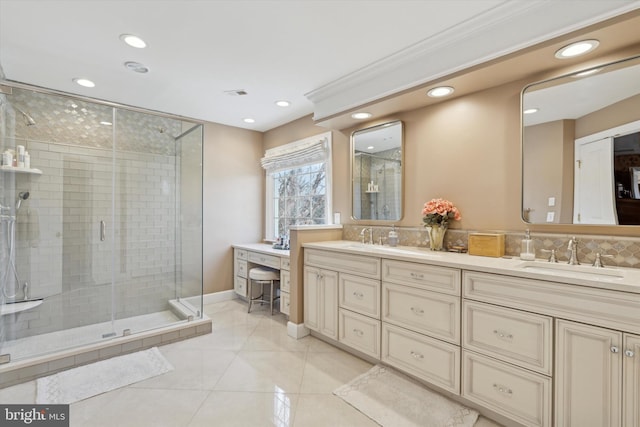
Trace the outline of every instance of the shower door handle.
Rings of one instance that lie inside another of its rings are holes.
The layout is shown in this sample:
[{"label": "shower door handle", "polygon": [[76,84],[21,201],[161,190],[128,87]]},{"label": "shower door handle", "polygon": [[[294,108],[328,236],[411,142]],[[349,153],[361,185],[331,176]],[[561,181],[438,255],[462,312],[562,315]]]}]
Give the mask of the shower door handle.
[{"label": "shower door handle", "polygon": [[100,223],[100,239],[101,241],[105,241],[106,235],[106,222],[103,220],[101,220]]}]

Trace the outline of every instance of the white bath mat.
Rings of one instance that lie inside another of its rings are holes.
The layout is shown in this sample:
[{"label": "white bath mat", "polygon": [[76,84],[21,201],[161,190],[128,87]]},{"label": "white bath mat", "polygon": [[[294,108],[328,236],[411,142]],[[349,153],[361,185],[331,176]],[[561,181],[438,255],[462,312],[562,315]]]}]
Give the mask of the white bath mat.
[{"label": "white bath mat", "polygon": [[37,379],[37,391],[36,404],[69,404],[171,371],[175,368],[163,357],[156,346],[147,350],[107,359],[61,372],[53,375]]},{"label": "white bath mat", "polygon": [[399,427],[473,427],[479,415],[476,411],[452,401],[422,386],[396,371],[387,367],[376,365],[369,371],[337,389],[333,393],[382,426]]}]

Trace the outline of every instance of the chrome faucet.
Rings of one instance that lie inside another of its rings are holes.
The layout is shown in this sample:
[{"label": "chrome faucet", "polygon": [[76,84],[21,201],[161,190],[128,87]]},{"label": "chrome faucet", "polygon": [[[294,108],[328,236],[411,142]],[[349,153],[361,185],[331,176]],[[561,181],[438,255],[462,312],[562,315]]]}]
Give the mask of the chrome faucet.
[{"label": "chrome faucet", "polygon": [[568,243],[567,248],[570,252],[570,256],[568,262],[568,264],[573,265],[580,265],[580,263],[577,257],[577,247],[579,242],[576,238],[575,236],[570,239]]},{"label": "chrome faucet", "polygon": [[[373,244],[373,228],[371,227],[367,227],[363,228],[360,234],[362,243],[365,244]],[[368,238],[368,242],[365,242],[365,233],[368,229],[369,234]]]}]

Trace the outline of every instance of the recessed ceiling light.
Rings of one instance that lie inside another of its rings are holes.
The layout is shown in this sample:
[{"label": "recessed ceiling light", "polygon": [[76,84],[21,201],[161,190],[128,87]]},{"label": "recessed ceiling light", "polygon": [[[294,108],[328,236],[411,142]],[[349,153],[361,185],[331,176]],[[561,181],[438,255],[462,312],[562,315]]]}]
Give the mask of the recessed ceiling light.
[{"label": "recessed ceiling light", "polygon": [[530,109],[525,109],[523,112],[523,114],[532,114],[537,112],[540,110],[537,108],[528,108]]},{"label": "recessed ceiling light", "polygon": [[280,101],[276,101],[275,104],[280,107],[287,107],[291,105],[292,104],[288,101],[284,100],[278,100]]},{"label": "recessed ceiling light", "polygon": [[599,44],[598,40],[593,39],[591,40],[586,40],[573,43],[563,47],[557,51],[556,50],[555,56],[556,58],[563,59],[570,58],[585,54],[597,48]]},{"label": "recessed ceiling light", "polygon": [[448,95],[454,92],[454,88],[449,86],[440,86],[442,87],[437,87],[432,89],[428,91],[427,95],[431,97],[443,97]]},{"label": "recessed ceiling light", "polygon": [[112,126],[112,122],[106,121],[100,121],[100,124],[106,126]]},{"label": "recessed ceiling light", "polygon": [[246,118],[242,120],[246,123],[255,123],[255,119],[251,118]]},{"label": "recessed ceiling light", "polygon": [[85,78],[74,78],[73,81],[74,82],[79,85],[90,88],[95,87],[95,83]]},{"label": "recessed ceiling light", "polygon": [[373,146],[368,146],[367,149],[372,150],[376,147]]},{"label": "recessed ceiling light", "polygon": [[358,112],[360,113],[355,113],[351,115],[352,118],[357,119],[366,119],[372,117],[372,114],[367,112]]},{"label": "recessed ceiling light", "polygon": [[596,68],[596,69],[587,70],[582,72],[576,74],[572,76],[578,78],[580,77],[584,77],[589,75],[594,74],[600,71],[600,68]]},{"label": "recessed ceiling light", "polygon": [[130,46],[136,48],[144,48],[146,47],[146,43],[140,37],[130,34],[120,34],[120,39]]}]

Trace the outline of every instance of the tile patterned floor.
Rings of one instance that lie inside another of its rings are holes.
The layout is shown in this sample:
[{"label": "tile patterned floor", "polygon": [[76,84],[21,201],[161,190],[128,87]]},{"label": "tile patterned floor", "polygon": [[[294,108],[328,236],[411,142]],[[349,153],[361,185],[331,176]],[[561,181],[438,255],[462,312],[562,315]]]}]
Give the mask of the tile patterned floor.
[{"label": "tile patterned floor", "polygon": [[[247,315],[246,304],[238,300],[206,305],[204,312],[213,319],[213,332],[207,335],[160,347],[161,352],[176,368],[172,372],[79,402],[71,405],[71,427],[125,426],[146,427],[247,426],[306,427],[325,426],[374,427],[378,425],[331,393],[336,388],[370,369],[373,365],[310,336],[297,341],[287,336],[284,315],[269,316],[267,308],[258,307]],[[4,403],[35,403],[35,381],[26,383],[0,390],[0,401]],[[481,417],[475,427],[497,427],[493,423]]]}]

